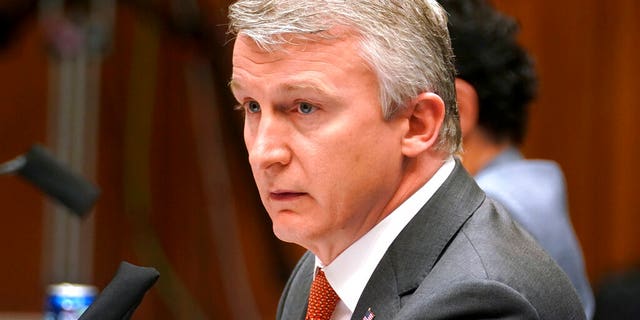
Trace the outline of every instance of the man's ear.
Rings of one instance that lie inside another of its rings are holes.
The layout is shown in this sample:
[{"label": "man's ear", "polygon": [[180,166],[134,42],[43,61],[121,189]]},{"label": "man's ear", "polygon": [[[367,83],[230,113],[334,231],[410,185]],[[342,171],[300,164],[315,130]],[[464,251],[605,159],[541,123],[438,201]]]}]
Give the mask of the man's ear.
[{"label": "man's ear", "polygon": [[476,127],[478,122],[479,106],[477,93],[474,87],[466,81],[460,78],[456,78],[455,81],[458,109],[459,112],[461,129],[463,138],[473,131]]},{"label": "man's ear", "polygon": [[402,140],[402,151],[405,156],[410,157],[415,157],[435,146],[437,142],[441,126],[443,125],[445,110],[445,103],[436,93],[425,92],[410,101],[406,113],[409,126],[407,131]]}]

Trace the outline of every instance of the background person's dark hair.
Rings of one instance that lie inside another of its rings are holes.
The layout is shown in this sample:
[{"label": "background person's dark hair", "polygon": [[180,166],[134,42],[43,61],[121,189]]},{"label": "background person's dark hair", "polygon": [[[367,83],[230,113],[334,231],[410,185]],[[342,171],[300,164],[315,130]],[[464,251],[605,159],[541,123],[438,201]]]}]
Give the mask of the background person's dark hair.
[{"label": "background person's dark hair", "polygon": [[520,145],[525,137],[528,113],[528,106],[535,96],[537,88],[537,80],[532,60],[522,47],[517,43],[516,37],[519,27],[515,20],[495,10],[488,1],[478,0],[438,0],[449,14],[449,29],[455,56],[455,64],[458,77],[470,83],[478,94],[479,106],[478,124],[497,142],[507,141]]}]

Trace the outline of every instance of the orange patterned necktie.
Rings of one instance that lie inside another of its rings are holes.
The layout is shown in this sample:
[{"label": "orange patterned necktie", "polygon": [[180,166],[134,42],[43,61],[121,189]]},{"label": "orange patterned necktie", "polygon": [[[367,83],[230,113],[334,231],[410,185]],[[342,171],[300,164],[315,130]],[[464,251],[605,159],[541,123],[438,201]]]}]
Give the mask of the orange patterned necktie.
[{"label": "orange patterned necktie", "polygon": [[318,270],[314,280],[312,283],[310,293],[308,304],[307,312],[305,320],[329,320],[331,317],[337,304],[340,299],[328,282],[322,270]]}]

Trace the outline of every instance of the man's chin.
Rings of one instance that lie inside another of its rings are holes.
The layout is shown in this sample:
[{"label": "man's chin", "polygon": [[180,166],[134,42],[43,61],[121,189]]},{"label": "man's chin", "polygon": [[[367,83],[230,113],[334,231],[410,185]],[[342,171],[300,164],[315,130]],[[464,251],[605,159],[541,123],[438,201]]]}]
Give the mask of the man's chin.
[{"label": "man's chin", "polygon": [[273,232],[276,237],[282,241],[290,243],[294,243],[299,245],[305,247],[311,236],[309,228],[304,226],[296,225],[289,223],[280,223],[273,221]]},{"label": "man's chin", "polygon": [[290,230],[293,229],[289,226],[281,226],[274,222],[273,227],[273,232],[276,237],[280,240],[286,242],[294,243],[298,243],[299,239],[299,234],[297,234],[296,230]]}]

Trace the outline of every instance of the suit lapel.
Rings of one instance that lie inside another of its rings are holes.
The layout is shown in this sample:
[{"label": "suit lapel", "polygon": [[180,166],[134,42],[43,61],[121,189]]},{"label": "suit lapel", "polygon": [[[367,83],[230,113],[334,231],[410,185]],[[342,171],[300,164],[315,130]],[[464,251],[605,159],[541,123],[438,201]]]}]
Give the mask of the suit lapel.
[{"label": "suit lapel", "polygon": [[401,298],[414,292],[433,267],[449,242],[455,235],[466,221],[485,199],[485,195],[462,167],[457,159],[456,166],[451,175],[396,238],[383,257],[366,286],[353,313],[352,320],[361,320],[370,307],[378,319],[392,319],[401,307]]},{"label": "suit lapel", "polygon": [[311,252],[307,252],[293,271],[291,280],[286,286],[284,291],[282,297],[286,297],[286,301],[281,314],[277,316],[277,319],[286,320],[304,320],[306,313],[307,305],[313,274],[315,263],[314,256]]}]

